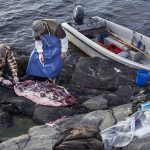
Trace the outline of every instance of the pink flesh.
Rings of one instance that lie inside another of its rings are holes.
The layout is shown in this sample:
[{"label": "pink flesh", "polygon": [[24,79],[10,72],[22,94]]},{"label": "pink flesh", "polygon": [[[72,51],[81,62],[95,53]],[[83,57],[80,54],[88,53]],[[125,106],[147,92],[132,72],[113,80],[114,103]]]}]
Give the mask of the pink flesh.
[{"label": "pink flesh", "polygon": [[76,99],[72,96],[62,87],[58,86],[54,84],[50,81],[48,80],[44,82],[36,81],[26,80],[28,81],[18,83],[18,84],[14,86],[14,90],[17,95],[19,96],[23,96],[32,101],[36,103],[37,104],[49,106],[63,106],[72,105],[76,103]]}]

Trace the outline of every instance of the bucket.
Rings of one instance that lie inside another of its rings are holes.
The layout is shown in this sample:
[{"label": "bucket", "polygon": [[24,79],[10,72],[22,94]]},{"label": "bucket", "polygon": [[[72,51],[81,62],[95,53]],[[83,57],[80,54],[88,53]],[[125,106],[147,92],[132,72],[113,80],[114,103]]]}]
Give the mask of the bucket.
[{"label": "bucket", "polygon": [[145,70],[140,69],[137,71],[136,80],[136,84],[139,86],[146,86],[148,84],[149,76],[149,72]]}]

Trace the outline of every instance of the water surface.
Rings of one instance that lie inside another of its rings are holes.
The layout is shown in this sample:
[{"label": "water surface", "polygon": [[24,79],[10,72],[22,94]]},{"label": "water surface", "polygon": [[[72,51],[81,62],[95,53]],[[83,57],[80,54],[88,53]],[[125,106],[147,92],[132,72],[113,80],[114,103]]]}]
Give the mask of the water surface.
[{"label": "water surface", "polygon": [[[0,37],[1,41],[4,41],[9,43],[15,47],[20,49],[27,50],[31,50],[33,47],[33,43],[31,26],[33,19],[50,18],[55,18],[62,22],[68,20],[72,18],[72,13],[75,0],[42,0],[44,1],[36,0],[11,0],[7,1],[3,0],[0,0],[1,5],[0,6]],[[150,11],[150,4],[148,0],[110,0],[105,1],[103,0],[94,0],[90,1],[86,0],[79,1],[76,2],[83,4],[85,9],[85,17],[94,16],[92,15],[97,15],[114,22],[125,26],[148,36],[150,36],[150,28],[149,23]]]}]

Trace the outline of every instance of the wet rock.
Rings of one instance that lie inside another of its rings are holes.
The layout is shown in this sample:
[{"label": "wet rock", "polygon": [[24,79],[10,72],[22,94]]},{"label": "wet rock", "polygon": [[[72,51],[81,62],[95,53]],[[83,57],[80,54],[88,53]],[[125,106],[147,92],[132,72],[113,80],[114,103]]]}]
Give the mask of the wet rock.
[{"label": "wet rock", "polygon": [[0,86],[0,104],[4,103],[7,98],[14,96],[16,96],[16,94],[12,91],[14,90],[4,87]]},{"label": "wet rock", "polygon": [[60,75],[58,81],[56,82],[60,85],[68,84],[70,81],[74,72],[76,64],[79,58],[78,56],[69,54],[69,55],[64,61],[63,68]]},{"label": "wet rock", "polygon": [[128,108],[131,108],[131,103],[127,103],[129,104],[120,105],[122,106],[115,107],[112,109],[113,113],[114,116],[117,122],[124,121],[128,116]]},{"label": "wet rock", "polygon": [[118,95],[123,96],[129,96],[129,97],[134,95],[134,91],[132,87],[129,85],[120,85],[115,93]]},{"label": "wet rock", "polygon": [[28,133],[31,138],[30,139],[25,148],[27,150],[33,150],[37,149],[42,150],[48,150],[52,149],[53,146],[58,139],[59,135],[60,137],[59,133],[56,128],[48,126],[36,126],[38,127],[34,127],[29,130],[29,133]]},{"label": "wet rock", "polygon": [[[23,97],[18,97],[19,96],[15,97],[10,97],[5,100],[6,106],[6,108],[4,104],[3,108],[4,110],[9,112],[17,114],[16,113],[16,112],[19,113],[30,116],[32,116],[34,112],[35,107],[35,103],[34,103],[31,101]],[[9,108],[8,105],[8,104],[11,104]],[[14,109],[15,107],[14,112],[12,108],[14,107]]]},{"label": "wet rock", "polygon": [[68,87],[68,91],[78,99],[82,100],[82,98],[86,100],[90,99],[91,98],[99,95],[105,93],[109,93],[107,91],[101,90],[98,89],[85,87],[81,85],[77,85],[69,84]]},{"label": "wet rock", "polygon": [[71,107],[73,108],[75,113],[73,114],[84,114],[89,113],[89,110],[85,107],[81,105],[75,105]]},{"label": "wet rock", "polygon": [[86,101],[90,99],[95,97],[95,95],[81,95],[83,94],[77,96],[78,102],[79,103],[81,104]]},{"label": "wet rock", "polygon": [[54,121],[62,117],[63,116],[70,116],[75,113],[75,110],[71,107],[52,107],[42,106],[38,105],[35,109],[33,116],[33,119],[37,122],[41,124],[48,123],[46,122]]},{"label": "wet rock", "polygon": [[9,139],[8,137],[3,137],[5,138],[0,138],[0,143],[1,143]]},{"label": "wet rock", "polygon": [[122,150],[149,150],[150,148],[150,137],[146,137],[146,138],[139,139],[135,137],[126,147],[122,148]]},{"label": "wet rock", "polygon": [[112,111],[108,110],[101,110],[97,111],[99,116],[103,118],[103,120],[100,126],[100,129],[103,130],[115,124],[116,122],[116,121],[112,113]]},{"label": "wet rock", "polygon": [[116,106],[124,104],[131,102],[132,96],[133,98],[134,93],[133,89],[128,85],[122,85],[120,86],[119,86],[117,91],[113,92],[114,93],[105,94],[105,98],[108,100],[108,104],[109,108],[111,106]]},{"label": "wet rock", "polygon": [[3,128],[7,128],[11,126],[12,126],[13,122],[13,118],[9,113],[5,112],[0,112],[0,129],[2,127]]},{"label": "wet rock", "polygon": [[58,138],[59,133],[54,127],[46,126],[36,126],[38,127],[34,127],[29,130],[28,134],[24,135],[14,138],[8,140],[0,144],[0,150],[48,150],[52,149],[53,145],[54,145]]},{"label": "wet rock", "polygon": [[111,69],[110,68],[108,62],[104,61],[103,62],[100,58],[94,57],[96,58],[81,57],[80,58],[76,66],[76,69],[71,80],[71,84],[75,84],[85,87],[96,89],[109,89],[115,86],[116,85],[115,74],[116,73],[115,70]]},{"label": "wet rock", "polygon": [[80,126],[81,125],[89,125],[99,127],[103,119],[103,118],[98,116],[97,114],[96,116],[96,112],[94,113],[90,113],[79,115],[74,115],[74,116],[63,119],[62,121],[57,124],[59,128],[59,130],[62,130],[60,131],[67,129]]},{"label": "wet rock", "polygon": [[22,112],[13,104],[5,104],[1,106],[2,110],[13,114],[20,114]]},{"label": "wet rock", "polygon": [[60,126],[59,127],[59,129],[66,129],[71,127],[75,127],[81,125],[86,125],[97,126],[102,130],[113,125],[114,125],[115,121],[115,120],[113,116],[111,111],[107,110],[96,110],[98,111],[94,111],[86,114],[79,115],[75,115],[71,117],[66,118],[56,125]]},{"label": "wet rock", "polygon": [[80,115],[76,115],[65,119],[56,125],[58,126],[53,126],[53,127],[48,125],[38,126],[34,127],[29,130],[28,134],[15,138],[10,139],[0,144],[0,149],[6,150],[10,149],[17,150],[21,149],[24,150],[33,150],[37,149],[50,150],[58,140],[60,138],[61,132],[68,128],[69,129],[72,127],[77,127],[80,125],[93,125],[97,127],[99,127],[103,129],[108,127],[114,124],[114,120],[112,116],[110,111],[106,111],[98,110],[100,111],[96,111],[89,113]]},{"label": "wet rock", "polygon": [[26,145],[28,142],[30,138],[28,135],[23,135],[21,136],[20,136],[16,138],[10,139],[0,144],[0,150],[17,150],[22,149],[23,150]]},{"label": "wet rock", "polygon": [[104,98],[102,98],[104,97],[100,95],[98,96],[93,98],[83,103],[82,106],[83,106],[89,109],[90,110],[94,110],[92,111],[97,110],[103,110],[108,108],[107,102],[108,103],[106,99]]},{"label": "wet rock", "polygon": [[121,102],[122,104],[122,99],[117,95],[113,93],[110,93],[105,95],[105,99],[109,100],[108,101],[108,105],[109,107],[112,106],[116,106],[120,105]]},{"label": "wet rock", "polygon": [[[75,95],[79,96],[80,95],[87,95],[85,94],[93,95],[97,96],[103,93],[110,92],[108,93],[113,92],[113,93],[117,91],[116,95],[120,96],[119,91],[120,93],[126,91],[127,89],[127,87],[125,91],[125,87],[121,88],[121,85],[127,85],[125,86],[133,85],[135,81],[135,77],[136,71],[135,69],[130,69],[130,72],[127,68],[127,67],[121,64],[119,64],[111,60],[103,60],[99,58],[95,57],[94,58],[84,57],[80,57],[76,66],[76,68],[71,80],[68,86],[68,90]],[[110,105],[113,105],[111,103],[110,101]]]}]

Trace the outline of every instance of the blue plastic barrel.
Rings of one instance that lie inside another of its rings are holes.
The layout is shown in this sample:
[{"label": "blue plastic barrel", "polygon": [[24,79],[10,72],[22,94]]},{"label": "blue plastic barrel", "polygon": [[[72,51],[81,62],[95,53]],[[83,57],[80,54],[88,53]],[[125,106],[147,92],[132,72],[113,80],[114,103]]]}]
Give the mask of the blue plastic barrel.
[{"label": "blue plastic barrel", "polygon": [[136,80],[136,84],[139,86],[146,86],[148,84],[149,76],[149,72],[146,70],[141,69],[137,70]]}]

